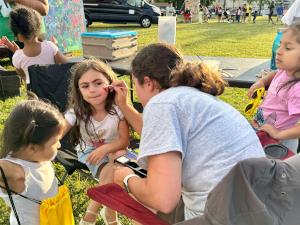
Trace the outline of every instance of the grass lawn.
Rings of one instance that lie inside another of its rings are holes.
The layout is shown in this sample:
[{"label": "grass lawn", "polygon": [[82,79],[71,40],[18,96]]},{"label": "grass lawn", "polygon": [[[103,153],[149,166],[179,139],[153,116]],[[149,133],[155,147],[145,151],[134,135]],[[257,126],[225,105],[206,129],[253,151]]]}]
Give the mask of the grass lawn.
[{"label": "grass lawn", "polygon": [[[217,56],[239,57],[248,58],[270,58],[271,54],[271,49],[272,43],[279,25],[271,25],[267,24],[267,18],[259,17],[256,24],[237,24],[219,23],[212,21],[207,24],[177,24],[177,37],[176,46],[186,55]],[[85,193],[87,187],[94,185],[94,183],[81,176],[77,172],[67,178],[67,183],[71,192],[75,218],[77,223],[85,211],[87,200]],[[157,24],[148,29],[140,28],[139,25],[117,25],[94,23],[88,30],[118,29],[127,30],[134,30],[138,32],[138,44],[139,48],[158,41],[157,36]],[[235,88],[227,88],[226,92],[220,97],[225,101],[232,105],[242,113],[246,101],[246,90]],[[16,103],[25,98],[24,94],[23,96],[9,99],[5,101],[0,101],[0,132],[3,128],[3,124],[12,108]],[[4,225],[9,224],[9,210],[0,199],[0,225]],[[122,223],[127,225],[131,224],[128,219],[121,217]],[[61,173],[63,169],[60,165],[56,165],[57,173]],[[100,218],[97,224],[104,224]]]}]

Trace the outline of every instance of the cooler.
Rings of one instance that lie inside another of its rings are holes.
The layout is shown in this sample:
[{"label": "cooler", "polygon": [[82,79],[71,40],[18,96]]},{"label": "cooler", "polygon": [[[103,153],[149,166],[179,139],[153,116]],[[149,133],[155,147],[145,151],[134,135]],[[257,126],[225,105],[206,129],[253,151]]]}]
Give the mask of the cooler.
[{"label": "cooler", "polygon": [[101,59],[110,60],[116,60],[134,55],[137,51],[137,32],[133,31],[108,30],[107,30],[103,31],[99,31],[87,32],[81,34],[82,39],[83,53],[83,57],[88,57],[93,56]]}]

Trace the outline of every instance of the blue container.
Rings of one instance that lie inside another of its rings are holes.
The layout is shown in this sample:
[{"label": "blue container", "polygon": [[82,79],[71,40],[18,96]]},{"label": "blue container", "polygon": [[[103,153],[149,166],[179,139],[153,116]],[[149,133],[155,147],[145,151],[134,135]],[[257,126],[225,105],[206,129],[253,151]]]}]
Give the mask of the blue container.
[{"label": "blue container", "polygon": [[80,35],[83,37],[92,37],[101,38],[110,39],[126,37],[135,36],[137,35],[137,32],[135,31],[131,31],[113,30],[105,30],[103,31],[99,31],[85,32]]}]

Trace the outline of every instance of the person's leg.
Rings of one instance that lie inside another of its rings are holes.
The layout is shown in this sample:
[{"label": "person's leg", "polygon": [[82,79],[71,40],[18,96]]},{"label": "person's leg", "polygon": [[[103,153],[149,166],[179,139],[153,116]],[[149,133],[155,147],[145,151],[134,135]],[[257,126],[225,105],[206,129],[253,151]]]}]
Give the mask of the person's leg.
[{"label": "person's leg", "polygon": [[[109,162],[102,167],[102,170],[100,167],[99,181],[99,185],[103,185],[105,184],[112,183],[113,181],[113,162]],[[93,223],[96,221],[98,214],[99,210],[102,205],[95,201],[91,200],[87,208],[87,210],[85,216],[83,217],[83,221]],[[117,213],[109,208],[105,208],[104,215],[105,213],[105,218],[109,224],[113,225],[117,225],[118,224],[117,219]]]}]

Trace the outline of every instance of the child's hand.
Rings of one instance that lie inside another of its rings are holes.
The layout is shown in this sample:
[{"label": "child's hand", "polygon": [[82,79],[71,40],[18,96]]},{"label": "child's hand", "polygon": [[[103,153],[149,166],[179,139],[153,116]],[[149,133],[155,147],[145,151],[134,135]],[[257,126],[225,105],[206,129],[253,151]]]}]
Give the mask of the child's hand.
[{"label": "child's hand", "polygon": [[107,154],[107,153],[103,148],[99,147],[93,151],[88,157],[86,161],[88,163],[92,164],[96,164],[100,163],[100,162]]},{"label": "child's hand", "polygon": [[8,40],[6,36],[3,36],[1,39],[1,41],[2,45],[6,46],[8,49],[14,53],[19,49],[19,47],[14,41],[10,42],[12,41]]},{"label": "child's hand", "polygon": [[269,124],[265,124],[261,126],[260,129],[260,130],[264,131],[269,134],[272,138],[277,139],[281,139],[279,138],[280,130],[274,127],[273,125]]},{"label": "child's hand", "polygon": [[125,150],[119,150],[119,151],[111,153],[108,154],[108,156],[110,160],[114,160],[120,157],[121,156],[125,155],[127,151]]},{"label": "child's hand", "polygon": [[252,98],[253,94],[255,90],[260,88],[265,87],[264,82],[261,80],[259,80],[253,84],[249,89],[247,95],[249,98]]}]

